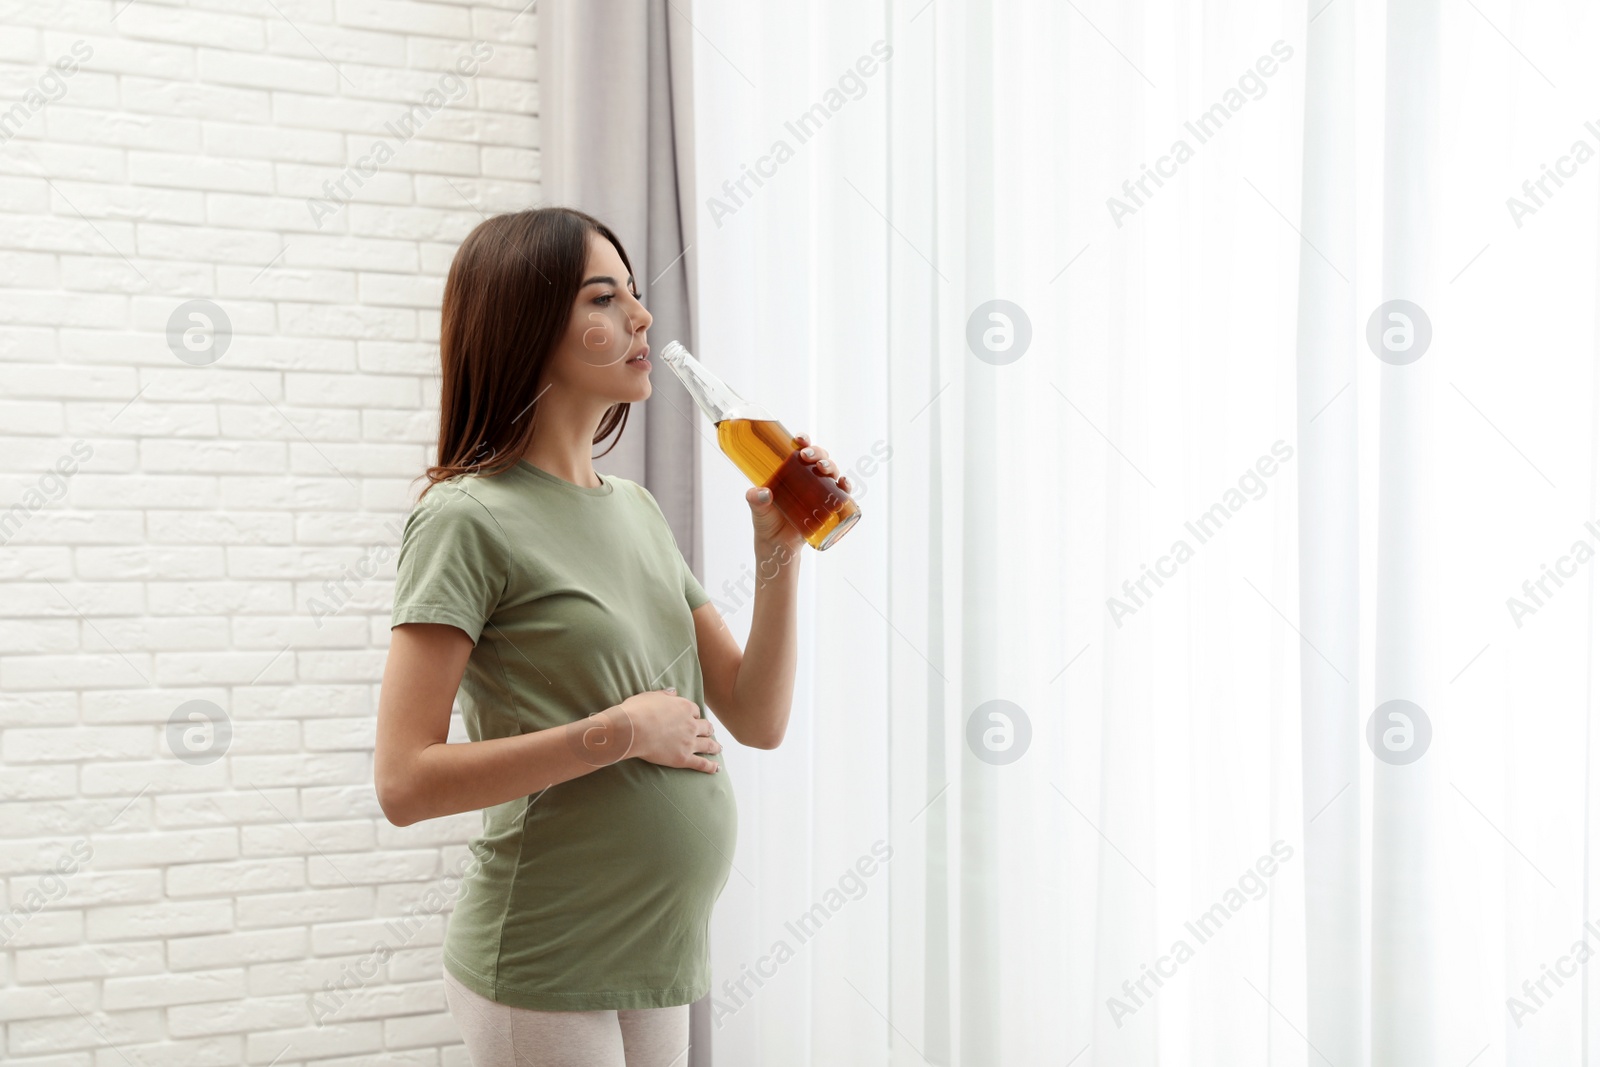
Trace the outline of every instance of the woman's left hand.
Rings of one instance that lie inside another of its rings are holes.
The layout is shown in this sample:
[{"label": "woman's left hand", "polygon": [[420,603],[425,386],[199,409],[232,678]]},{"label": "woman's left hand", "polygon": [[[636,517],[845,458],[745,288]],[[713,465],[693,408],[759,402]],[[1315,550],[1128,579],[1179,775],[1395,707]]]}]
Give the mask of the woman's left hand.
[{"label": "woman's left hand", "polygon": [[[787,519],[770,498],[770,492],[762,487],[752,487],[745,493],[752,510],[754,530],[758,542],[776,548],[795,550],[804,542],[804,533]],[[794,438],[800,452],[801,462],[813,467],[817,474],[834,480],[840,489],[848,493],[851,487],[848,477],[840,473],[836,463],[832,461],[826,449],[812,444],[808,434],[799,434]]]}]

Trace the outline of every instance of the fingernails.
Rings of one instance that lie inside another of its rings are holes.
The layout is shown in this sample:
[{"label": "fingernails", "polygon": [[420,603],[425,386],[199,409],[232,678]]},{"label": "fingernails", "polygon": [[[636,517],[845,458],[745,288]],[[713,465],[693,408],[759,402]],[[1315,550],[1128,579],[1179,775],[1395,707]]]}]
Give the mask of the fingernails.
[{"label": "fingernails", "polygon": [[807,447],[801,451],[801,455],[805,458],[809,459],[815,457],[815,448]]},{"label": "fingernails", "polygon": [[676,694],[677,691],[675,687],[670,687],[664,691],[670,694]]},{"label": "fingernails", "polygon": [[756,498],[759,503],[766,503],[770,501],[771,497],[771,491],[765,488],[760,488],[756,494]]}]

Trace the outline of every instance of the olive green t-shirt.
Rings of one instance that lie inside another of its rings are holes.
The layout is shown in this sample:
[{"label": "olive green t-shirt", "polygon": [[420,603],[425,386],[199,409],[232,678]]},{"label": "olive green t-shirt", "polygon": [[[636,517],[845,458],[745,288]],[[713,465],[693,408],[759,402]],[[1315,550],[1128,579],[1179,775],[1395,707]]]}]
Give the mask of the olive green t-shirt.
[{"label": "olive green t-shirt", "polygon": [[[580,487],[523,461],[498,475],[466,475],[433,486],[408,516],[399,553],[391,625],[427,621],[457,626],[475,640],[458,695],[467,734],[475,741],[561,727],[649,690],[676,687],[679,696],[705,704],[691,611],[710,599],[689,569],[655,500],[642,485],[606,474],[600,487]],[[482,833],[471,841],[478,865],[465,879],[442,946],[446,968],[466,986],[500,1003],[542,1010],[634,1009],[689,1004],[709,991],[708,925],[712,907],[729,875],[736,831],[735,804],[727,773],[671,768],[630,757],[549,788],[484,810]]]}]

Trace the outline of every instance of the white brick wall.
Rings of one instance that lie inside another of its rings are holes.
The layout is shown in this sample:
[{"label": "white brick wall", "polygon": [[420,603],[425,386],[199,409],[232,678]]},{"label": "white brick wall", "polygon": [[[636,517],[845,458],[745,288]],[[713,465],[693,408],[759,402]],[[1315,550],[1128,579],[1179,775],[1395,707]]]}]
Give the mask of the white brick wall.
[{"label": "white brick wall", "polygon": [[[0,0],[0,1062],[45,1067],[309,1064],[467,1067],[443,998],[438,944],[476,813],[395,829],[380,816],[372,789],[371,747],[399,528],[436,425],[438,300],[455,246],[481,217],[539,201],[533,11],[520,0]],[[166,339],[173,311],[194,298],[216,302],[234,331],[222,358],[201,367],[179,359]],[[194,761],[220,734],[170,739],[168,719],[190,700],[219,706],[233,732],[221,759]],[[317,222],[309,206],[382,140],[395,154]],[[357,576],[369,552],[383,561],[369,580]],[[449,78],[455,64],[482,62],[472,77]],[[433,91],[440,110],[406,114]]]}]

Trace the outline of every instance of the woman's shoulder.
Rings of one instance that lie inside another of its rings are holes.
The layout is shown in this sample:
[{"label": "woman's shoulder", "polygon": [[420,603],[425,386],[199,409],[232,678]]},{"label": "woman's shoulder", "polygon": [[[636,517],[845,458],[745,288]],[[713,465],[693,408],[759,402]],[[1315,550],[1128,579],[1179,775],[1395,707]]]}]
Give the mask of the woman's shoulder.
[{"label": "woman's shoulder", "polygon": [[438,531],[466,527],[497,531],[498,523],[494,516],[492,494],[485,494],[483,480],[470,475],[459,475],[434,484],[426,490],[413,506],[406,519],[406,529]]}]

